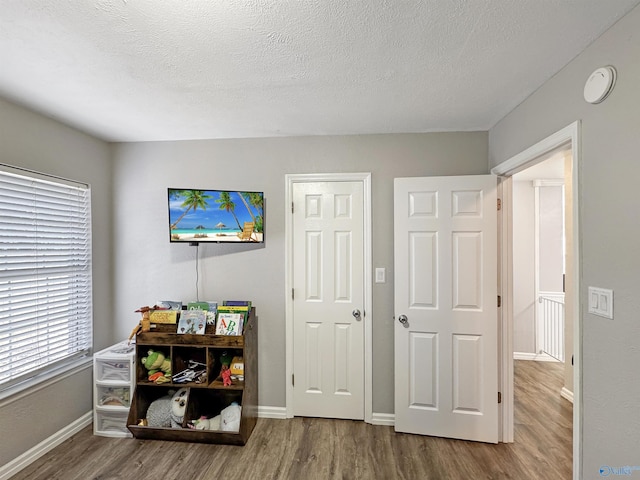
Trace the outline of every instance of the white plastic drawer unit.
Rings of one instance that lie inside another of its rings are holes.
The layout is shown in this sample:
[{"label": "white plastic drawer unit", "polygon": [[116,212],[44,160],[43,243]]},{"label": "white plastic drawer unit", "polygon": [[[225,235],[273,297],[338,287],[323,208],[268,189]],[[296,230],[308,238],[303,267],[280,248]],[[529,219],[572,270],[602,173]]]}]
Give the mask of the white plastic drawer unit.
[{"label": "white plastic drawer unit", "polygon": [[129,345],[124,341],[94,354],[94,435],[113,437],[131,437],[130,433],[126,427],[126,423],[134,387],[135,357],[135,345]]}]

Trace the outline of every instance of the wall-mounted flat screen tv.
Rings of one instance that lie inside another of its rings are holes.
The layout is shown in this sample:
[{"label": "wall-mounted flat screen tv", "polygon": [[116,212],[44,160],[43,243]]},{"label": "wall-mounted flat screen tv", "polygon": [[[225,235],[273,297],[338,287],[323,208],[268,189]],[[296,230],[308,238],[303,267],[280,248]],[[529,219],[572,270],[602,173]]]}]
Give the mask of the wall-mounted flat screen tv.
[{"label": "wall-mounted flat screen tv", "polygon": [[168,188],[169,229],[170,242],[181,243],[237,243],[241,242],[258,243],[264,243],[264,192],[247,191],[207,190]]}]

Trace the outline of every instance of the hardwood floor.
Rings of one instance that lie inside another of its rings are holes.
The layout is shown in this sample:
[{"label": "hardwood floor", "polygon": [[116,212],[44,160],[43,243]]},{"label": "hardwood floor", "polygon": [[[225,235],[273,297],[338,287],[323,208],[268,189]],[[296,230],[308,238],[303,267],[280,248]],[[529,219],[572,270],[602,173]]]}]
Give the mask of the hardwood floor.
[{"label": "hardwood floor", "polygon": [[385,479],[429,480],[508,479],[520,480],[539,479],[572,479],[572,405],[559,395],[562,385],[562,365],[545,362],[515,361],[515,443],[493,445],[431,437],[395,433],[392,427],[370,425],[363,422],[307,418],[296,418],[288,420],[260,419],[247,445],[242,447],[130,439],[115,439],[93,436],[91,426],[85,429],[17,474],[13,479],[46,480],[123,480],[286,479],[304,480],[323,479]]}]

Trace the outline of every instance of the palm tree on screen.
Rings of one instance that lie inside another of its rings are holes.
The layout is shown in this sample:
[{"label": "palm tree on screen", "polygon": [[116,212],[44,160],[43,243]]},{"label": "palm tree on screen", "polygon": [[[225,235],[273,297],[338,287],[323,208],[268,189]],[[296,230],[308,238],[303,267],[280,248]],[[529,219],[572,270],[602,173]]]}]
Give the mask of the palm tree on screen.
[{"label": "palm tree on screen", "polygon": [[220,204],[219,208],[228,212],[232,214],[238,226],[238,228],[241,232],[243,230],[242,226],[241,226],[237,217],[234,212],[235,208],[235,204],[232,199],[229,192],[224,191],[220,193],[219,197],[215,202]]},{"label": "palm tree on screen", "polygon": [[262,233],[263,229],[264,207],[264,199],[263,194],[255,192],[251,192],[249,195],[249,202],[258,212],[256,219],[256,230]]},{"label": "palm tree on screen", "polygon": [[169,195],[173,198],[185,198],[180,207],[187,208],[176,221],[170,227],[172,230],[177,228],[177,224],[185,217],[190,210],[195,210],[199,207],[204,211],[208,206],[207,200],[213,197],[211,195],[207,195],[204,191],[194,190],[171,190]]},{"label": "palm tree on screen", "polygon": [[[263,208],[263,194],[256,192],[239,192],[242,200],[250,214],[252,218],[255,225],[255,229],[258,233],[263,231],[263,216],[262,212]],[[250,205],[258,212],[256,216],[253,211],[249,205]]]},{"label": "palm tree on screen", "polygon": [[250,200],[250,193],[246,192],[238,192],[240,197],[240,198],[244,204],[250,215],[254,224],[256,224],[256,218],[248,203]]}]

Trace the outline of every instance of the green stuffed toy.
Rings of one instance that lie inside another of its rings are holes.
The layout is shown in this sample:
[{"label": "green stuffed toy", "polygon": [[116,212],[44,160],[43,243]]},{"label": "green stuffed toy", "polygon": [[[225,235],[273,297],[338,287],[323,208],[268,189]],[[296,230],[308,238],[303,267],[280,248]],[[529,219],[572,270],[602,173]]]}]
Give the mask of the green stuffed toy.
[{"label": "green stuffed toy", "polygon": [[148,371],[148,380],[160,384],[170,382],[172,374],[171,367],[171,362],[170,358],[165,356],[162,352],[151,350],[149,350],[147,356],[142,358],[141,362]]}]

